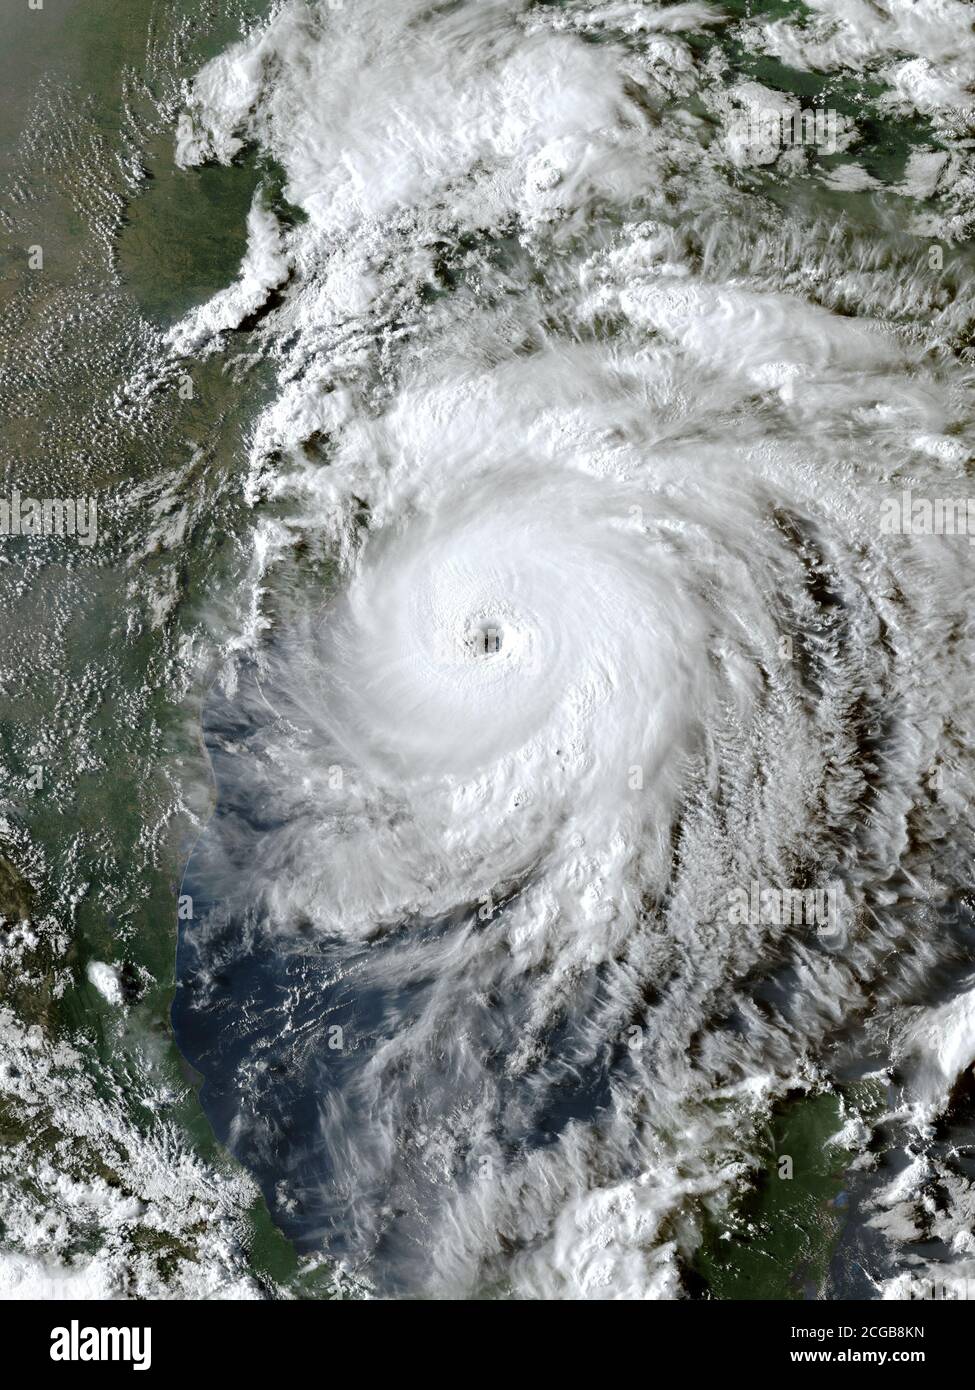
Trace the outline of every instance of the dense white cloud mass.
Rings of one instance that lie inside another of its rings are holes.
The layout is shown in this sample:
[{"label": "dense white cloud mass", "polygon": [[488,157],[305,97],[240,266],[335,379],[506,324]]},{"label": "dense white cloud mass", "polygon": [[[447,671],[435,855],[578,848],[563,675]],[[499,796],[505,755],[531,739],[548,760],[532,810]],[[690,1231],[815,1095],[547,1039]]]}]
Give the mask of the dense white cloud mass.
[{"label": "dense white cloud mass", "polygon": [[[891,234],[880,256],[856,228],[783,213],[732,178],[742,156],[721,126],[736,110],[700,40],[725,21],[709,6],[362,3],[340,9],[292,3],[198,76],[179,132],[183,160],[225,159],[254,141],[283,167],[285,197],[305,215],[289,227],[259,200],[240,282],[173,330],[176,350],[211,350],[274,289],[262,333],[280,368],[279,396],[257,424],[248,488],[275,509],[261,524],[260,640],[215,698],[209,726],[220,807],[192,872],[212,910],[186,936],[194,1008],[221,1014],[224,972],[252,951],[316,961],[254,1021],[254,1049],[237,1058],[232,1142],[265,1173],[278,1167],[277,1210],[395,1291],[444,1295],[502,1289],[523,1297],[675,1297],[707,1212],[718,1212],[748,1165],[755,1127],[775,1099],[868,1059],[881,1071],[892,1027],[905,1060],[901,1120],[927,1122],[972,1058],[970,1008],[939,997],[940,965],[963,955],[971,809],[971,551],[966,536],[888,534],[880,520],[892,496],[959,497],[972,445],[968,378],[950,355],[962,318],[920,245]],[[913,5],[865,42],[858,10],[835,11],[829,65],[914,53],[939,60],[940,9]],[[736,919],[728,895],[755,885],[830,893],[829,921]],[[284,1118],[282,1067],[314,1094],[312,1128]],[[772,24],[763,43],[794,63],[826,22],[801,33]],[[296,546],[326,574],[317,595],[292,566]],[[341,1016],[346,1038],[330,1072],[326,1026]]]}]

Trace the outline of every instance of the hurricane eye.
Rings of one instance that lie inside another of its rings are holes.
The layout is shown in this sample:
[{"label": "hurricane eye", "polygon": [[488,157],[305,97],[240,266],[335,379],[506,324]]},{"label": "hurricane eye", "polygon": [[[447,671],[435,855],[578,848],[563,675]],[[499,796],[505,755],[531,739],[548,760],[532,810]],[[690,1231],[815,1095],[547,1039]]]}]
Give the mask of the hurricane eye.
[{"label": "hurricane eye", "polygon": [[500,625],[496,623],[483,623],[475,629],[471,642],[474,652],[478,655],[492,655],[501,651],[503,640],[503,631]]}]

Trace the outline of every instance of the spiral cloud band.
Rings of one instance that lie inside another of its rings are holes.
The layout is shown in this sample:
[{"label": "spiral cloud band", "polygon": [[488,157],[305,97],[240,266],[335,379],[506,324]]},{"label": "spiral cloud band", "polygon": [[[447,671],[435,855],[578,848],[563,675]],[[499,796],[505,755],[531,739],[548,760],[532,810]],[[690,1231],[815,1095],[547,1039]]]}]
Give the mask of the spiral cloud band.
[{"label": "spiral cloud band", "polygon": [[[174,351],[211,352],[255,313],[280,389],[256,426],[247,488],[259,506],[252,622],[212,695],[206,725],[218,807],[187,874],[198,908],[181,941],[181,1029],[233,1147],[261,1176],[276,1216],[298,1241],[352,1263],[383,1291],[416,1294],[647,1298],[687,1294],[694,1256],[760,1162],[761,1130],[783,1099],[879,1076],[891,1145],[914,1161],[975,1046],[970,999],[956,970],[970,944],[971,562],[967,538],[884,529],[884,503],[904,490],[936,498],[964,491],[969,377],[952,352],[958,324],[927,263],[893,236],[879,261],[858,229],[781,212],[754,188],[733,189],[734,153],[720,134],[735,112],[694,43],[722,21],[705,6],[374,5],[291,5],[200,74],[179,131],[183,160],[229,159],[252,141],[282,165],[294,220],[259,195],[240,281],[173,330]],[[845,1099],[845,1144],[866,1153],[869,1126]],[[958,1172],[945,1174],[959,1224],[972,1199]],[[878,1281],[904,1269],[894,1233]],[[911,295],[936,326],[926,336],[909,319]],[[233,1045],[215,1042],[209,1016],[237,1029]],[[946,1217],[944,1259],[965,1260]],[[711,102],[711,125],[689,111],[694,94]]]}]

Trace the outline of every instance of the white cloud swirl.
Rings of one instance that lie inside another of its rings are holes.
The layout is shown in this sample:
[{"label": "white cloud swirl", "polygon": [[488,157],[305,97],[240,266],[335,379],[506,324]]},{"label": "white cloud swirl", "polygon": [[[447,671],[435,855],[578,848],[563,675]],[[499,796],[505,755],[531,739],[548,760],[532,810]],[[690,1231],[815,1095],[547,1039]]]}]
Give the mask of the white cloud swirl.
[{"label": "white cloud swirl", "polygon": [[[881,534],[880,502],[906,484],[945,496],[970,448],[962,375],[918,336],[879,321],[884,283],[864,292],[858,318],[804,300],[829,272],[857,275],[860,242],[799,244],[746,201],[740,215],[703,143],[652,75],[646,25],[595,45],[521,4],[381,11],[365,3],[338,21],[296,6],[201,76],[181,143],[187,160],[258,139],[280,159],[308,221],[274,242],[274,284],[286,262],[293,281],[266,334],[282,363],[281,395],[259,424],[250,487],[289,511],[266,531],[281,570],[295,538],[332,567],[319,600],[269,567],[263,582],[283,597],[256,679],[230,691],[212,746],[224,810],[203,864],[219,912],[194,937],[212,1003],[222,961],[268,938],[281,953],[321,950],[330,992],[344,981],[381,1000],[340,1088],[323,1084],[318,1126],[331,1169],[318,1196],[325,1233],[340,1207],[343,1247],[395,1287],[441,1294],[503,1285],[519,1296],[673,1296],[708,1205],[717,1208],[747,1160],[752,1124],[772,1097],[817,1078],[851,1026],[874,1039],[952,942],[937,937],[937,912],[965,878],[958,856],[942,847],[948,825],[968,820],[970,696],[957,655],[969,643],[970,558],[966,541]],[[830,930],[731,921],[728,889],[754,882],[834,889],[841,917]],[[184,347],[227,325],[226,300],[217,323],[198,315],[175,339]],[[292,1065],[308,1068],[314,1024],[293,1042]],[[251,1098],[242,1102],[236,1135],[261,1128]],[[945,796],[930,795],[932,767],[951,769]],[[768,265],[756,275],[746,246],[758,236]],[[723,203],[720,246],[707,210],[713,195]],[[564,1109],[574,1089],[599,1098]]]}]

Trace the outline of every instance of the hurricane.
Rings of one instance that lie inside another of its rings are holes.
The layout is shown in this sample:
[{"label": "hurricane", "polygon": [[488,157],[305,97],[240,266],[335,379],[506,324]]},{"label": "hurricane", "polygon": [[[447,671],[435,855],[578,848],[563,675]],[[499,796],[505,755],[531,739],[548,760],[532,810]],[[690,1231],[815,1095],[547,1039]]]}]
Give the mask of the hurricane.
[{"label": "hurricane", "polygon": [[[174,1024],[218,1133],[261,1183],[275,1219],[296,1243],[355,1270],[384,1298],[663,1299],[696,1296],[703,1254],[724,1237],[748,1240],[736,1205],[768,1163],[769,1123],[805,1096],[837,1099],[835,1135],[859,1181],[860,1214],[830,1272],[835,1297],[878,1296],[911,1271],[971,1273],[972,1175],[943,1126],[972,1053],[972,553],[963,510],[973,451],[967,324],[962,185],[922,150],[868,228],[857,211],[877,181],[858,161],[851,117],[820,168],[806,148],[770,158],[743,143],[741,117],[763,90],[729,75],[719,39],[735,17],[703,4],[287,3],[201,71],[186,92],[177,148],[187,168],[259,148],[276,171],[255,194],[240,277],[170,331],[172,361],[223,353],[242,393],[251,368],[230,346],[244,325],[276,377],[240,465],[255,519],[248,605],[234,617],[215,597],[211,620],[226,646],[202,716],[213,806],[186,867]],[[890,116],[935,111],[949,133],[960,94],[922,78],[936,61],[965,72],[975,50],[920,22],[918,6],[888,5],[868,40],[843,6],[818,4],[805,30],[779,19],[750,38],[785,61],[842,74],[867,62],[888,75]],[[777,112],[800,113],[799,100],[765,91]]]}]

